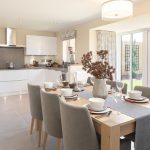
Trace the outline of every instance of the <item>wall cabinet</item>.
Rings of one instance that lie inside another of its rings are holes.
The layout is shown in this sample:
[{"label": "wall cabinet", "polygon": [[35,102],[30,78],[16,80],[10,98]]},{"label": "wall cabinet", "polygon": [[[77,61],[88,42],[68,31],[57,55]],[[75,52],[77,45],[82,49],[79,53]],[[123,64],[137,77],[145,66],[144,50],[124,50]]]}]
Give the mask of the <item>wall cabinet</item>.
[{"label": "wall cabinet", "polygon": [[26,55],[56,55],[57,53],[56,54],[57,50],[57,38],[55,37],[41,36],[27,35],[26,40]]}]

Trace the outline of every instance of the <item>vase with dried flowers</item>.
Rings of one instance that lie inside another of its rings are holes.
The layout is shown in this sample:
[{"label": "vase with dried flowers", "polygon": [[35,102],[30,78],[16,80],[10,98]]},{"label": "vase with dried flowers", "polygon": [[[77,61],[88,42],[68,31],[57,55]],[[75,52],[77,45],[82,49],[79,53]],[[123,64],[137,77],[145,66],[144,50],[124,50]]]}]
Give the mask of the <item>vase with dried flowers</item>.
[{"label": "vase with dried flowers", "polygon": [[108,51],[106,50],[100,50],[102,51],[97,51],[98,61],[92,62],[92,52],[89,52],[83,55],[81,62],[83,66],[83,70],[87,71],[89,73],[94,76],[94,81],[93,92],[93,96],[96,97],[106,98],[108,93],[107,90],[106,83],[106,79],[113,80],[113,73],[115,72],[115,68],[113,66],[109,65],[108,58]]}]

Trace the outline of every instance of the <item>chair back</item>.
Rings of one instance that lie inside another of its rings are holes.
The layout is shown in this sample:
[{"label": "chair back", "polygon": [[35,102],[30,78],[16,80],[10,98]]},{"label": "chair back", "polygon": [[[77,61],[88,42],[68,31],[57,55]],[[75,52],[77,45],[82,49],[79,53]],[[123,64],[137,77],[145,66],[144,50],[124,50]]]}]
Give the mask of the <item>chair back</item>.
[{"label": "chair back", "polygon": [[[119,91],[116,85],[117,82],[115,81],[107,80],[106,83],[107,84],[111,86],[111,88],[115,88],[117,92],[118,91]],[[124,87],[122,91],[123,94],[127,94],[127,85],[128,84],[124,83]]]},{"label": "chair back", "polygon": [[39,120],[43,120],[42,112],[41,103],[40,90],[40,86],[36,85],[34,85],[28,84],[29,101],[30,107],[31,116],[34,118],[35,118]]},{"label": "chair back", "polygon": [[61,118],[62,122],[62,127],[64,143],[64,149],[67,150],[99,150],[98,139],[97,141],[96,133],[92,120],[88,111],[87,108],[74,106],[68,104],[63,100],[61,100],[60,103]]},{"label": "chair back", "polygon": [[141,91],[142,92],[142,96],[146,97],[150,99],[150,87],[141,86],[137,86],[133,89],[136,90]]},{"label": "chair back", "polygon": [[45,128],[45,131],[50,135],[57,138],[62,138],[62,131],[61,122],[60,111],[60,107],[59,103],[60,99],[58,95],[57,94],[53,94],[46,92],[43,88],[41,91],[42,108],[43,116],[43,120]]}]

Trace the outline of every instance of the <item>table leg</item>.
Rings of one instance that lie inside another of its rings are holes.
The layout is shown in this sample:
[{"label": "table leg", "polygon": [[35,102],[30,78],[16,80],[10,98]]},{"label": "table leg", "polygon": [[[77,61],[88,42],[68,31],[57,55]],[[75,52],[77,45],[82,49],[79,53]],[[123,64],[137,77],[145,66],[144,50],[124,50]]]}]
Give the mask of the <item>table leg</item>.
[{"label": "table leg", "polygon": [[120,150],[120,127],[118,126],[110,126],[112,127],[102,124],[101,127],[101,150]]}]

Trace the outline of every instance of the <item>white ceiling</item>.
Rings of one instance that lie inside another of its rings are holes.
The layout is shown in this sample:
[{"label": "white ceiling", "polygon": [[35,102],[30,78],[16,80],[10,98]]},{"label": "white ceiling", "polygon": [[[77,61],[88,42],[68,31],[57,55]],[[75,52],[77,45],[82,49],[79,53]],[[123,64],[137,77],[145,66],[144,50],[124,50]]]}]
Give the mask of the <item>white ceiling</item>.
[{"label": "white ceiling", "polygon": [[[25,28],[28,28],[38,30],[43,30],[56,31],[83,23],[84,22],[99,18],[100,18],[100,7],[102,3],[103,2],[108,0],[0,0],[0,26],[3,27]],[[134,0],[134,2],[143,1],[141,0]]]}]

